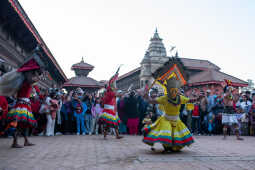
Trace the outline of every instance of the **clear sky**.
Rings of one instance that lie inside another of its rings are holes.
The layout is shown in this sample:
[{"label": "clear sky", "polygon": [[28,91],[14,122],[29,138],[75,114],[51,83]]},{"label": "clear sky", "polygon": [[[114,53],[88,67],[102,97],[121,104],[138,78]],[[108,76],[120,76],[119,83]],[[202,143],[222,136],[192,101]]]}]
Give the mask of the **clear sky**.
[{"label": "clear sky", "polygon": [[255,80],[255,0],[137,0],[18,0],[21,4],[58,62],[61,66],[68,78],[75,75],[70,69],[73,64],[81,61],[83,55],[85,62],[95,66],[93,71],[88,75],[98,80],[102,80],[109,79],[114,73],[120,64],[124,64],[119,74],[123,74],[139,66],[142,59],[148,47],[150,38],[152,37],[156,26],[169,55],[170,47],[173,45],[177,47],[180,57],[209,60],[220,67],[224,72],[245,80],[250,79]]}]

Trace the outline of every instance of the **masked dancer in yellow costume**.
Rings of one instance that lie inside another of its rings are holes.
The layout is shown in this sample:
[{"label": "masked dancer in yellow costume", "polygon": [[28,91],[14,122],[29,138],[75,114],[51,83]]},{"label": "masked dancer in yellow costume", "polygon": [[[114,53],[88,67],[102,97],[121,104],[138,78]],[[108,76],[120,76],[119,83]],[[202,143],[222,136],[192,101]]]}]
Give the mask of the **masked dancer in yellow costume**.
[{"label": "masked dancer in yellow costume", "polygon": [[167,93],[166,95],[159,97],[155,99],[151,99],[147,94],[145,97],[150,103],[155,104],[160,104],[164,108],[165,114],[158,118],[156,122],[144,128],[143,131],[144,135],[143,142],[151,146],[152,146],[156,143],[161,143],[164,148],[164,153],[170,151],[174,152],[179,151],[185,146],[191,145],[194,141],[192,136],[189,130],[180,119],[179,117],[181,104],[185,104],[191,101],[190,99],[181,95],[179,95],[178,90],[181,85],[181,81],[177,80],[175,76],[167,80],[165,85]]}]

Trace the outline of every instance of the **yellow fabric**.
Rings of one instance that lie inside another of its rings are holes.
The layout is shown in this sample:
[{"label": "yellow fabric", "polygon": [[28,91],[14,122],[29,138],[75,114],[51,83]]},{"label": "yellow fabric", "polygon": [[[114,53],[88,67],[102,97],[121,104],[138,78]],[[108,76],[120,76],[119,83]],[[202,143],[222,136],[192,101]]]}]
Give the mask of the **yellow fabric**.
[{"label": "yellow fabric", "polygon": [[[181,105],[176,106],[168,102],[168,98],[166,94],[165,96],[162,96],[156,99],[157,101],[161,106],[166,114],[170,116],[175,116],[179,115],[179,113]],[[190,99],[181,95],[180,96],[181,104],[186,104],[189,100]]]},{"label": "yellow fabric", "polygon": [[110,120],[114,122],[116,121],[116,123],[119,119],[118,115],[115,115],[115,116],[111,114],[106,113],[108,112],[104,112],[99,116],[105,118],[108,120]]},{"label": "yellow fabric", "polygon": [[[165,147],[169,148],[174,151],[180,151],[185,145],[188,146],[193,143],[193,141],[184,145],[181,145],[175,144],[175,140],[182,141],[190,137],[191,137],[190,131],[188,129],[180,119],[179,119],[176,121],[167,120],[164,116],[161,116],[156,122],[151,125],[150,129],[151,129],[147,136],[149,137],[156,138],[164,138],[171,139],[173,143],[169,144],[166,144],[162,143],[164,146]],[[154,145],[150,143],[146,143],[148,144],[151,145]]]},{"label": "yellow fabric", "polygon": [[190,134],[189,130],[188,129],[180,119],[176,121],[167,120],[164,116],[161,116],[152,126],[153,131],[152,131],[149,133],[155,136],[158,136],[158,132],[162,131],[161,132],[160,135],[167,136],[171,136],[173,128],[174,128],[174,137],[182,138],[183,137]]},{"label": "yellow fabric", "polygon": [[20,108],[21,109],[17,108],[15,109],[17,110],[13,109],[9,111],[11,112],[7,113],[11,116],[11,115],[20,114],[27,114],[29,118],[30,117],[34,117],[33,114],[26,109]]},{"label": "yellow fabric", "polygon": [[184,146],[172,146],[170,147],[169,145],[165,144],[162,145],[167,148],[171,148],[171,150],[176,151],[176,152],[181,150],[183,147]]},{"label": "yellow fabric", "polygon": [[[164,115],[160,117],[153,124],[148,126],[149,127],[145,127],[145,132],[148,131],[144,138],[144,142],[148,144],[148,145],[152,145],[157,142],[163,143],[164,147],[165,147],[169,148],[174,151],[178,151],[182,149],[183,147],[188,145],[188,146],[194,142],[189,130],[179,118],[176,120],[171,120],[167,119]],[[163,96],[156,99],[159,104],[162,105],[166,115],[171,116],[179,116],[181,104],[185,104],[190,100],[184,96],[180,96],[180,100],[181,100],[180,104],[176,106],[168,102],[168,98],[167,96]]]},{"label": "yellow fabric", "polygon": [[152,122],[150,118],[144,118],[142,122],[143,124],[147,124]]},{"label": "yellow fabric", "polygon": [[186,109],[189,111],[194,110],[194,104],[191,103],[187,103],[186,105]]}]

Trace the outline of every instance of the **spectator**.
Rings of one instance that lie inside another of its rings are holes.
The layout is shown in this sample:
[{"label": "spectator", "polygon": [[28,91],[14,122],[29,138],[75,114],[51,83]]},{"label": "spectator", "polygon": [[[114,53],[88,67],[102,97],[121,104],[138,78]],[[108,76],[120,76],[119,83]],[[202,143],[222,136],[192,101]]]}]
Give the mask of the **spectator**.
[{"label": "spectator", "polygon": [[249,117],[250,125],[250,135],[253,136],[255,135],[255,93],[253,93],[252,96],[253,101],[252,104],[250,111]]},{"label": "spectator", "polygon": [[71,97],[73,93],[74,92],[70,92],[69,95],[63,95],[62,99],[63,103],[61,109],[62,118],[63,130],[64,135],[71,134],[72,132],[71,128],[72,122],[72,106]]},{"label": "spectator", "polygon": [[192,112],[192,133],[196,134],[200,134],[200,119],[199,106],[197,102],[194,106],[194,110]]},{"label": "spectator", "polygon": [[85,114],[85,123],[86,133],[89,133],[87,134],[92,135],[92,114],[91,110],[93,105],[93,101],[92,96],[93,95],[87,94],[84,99],[85,102],[87,106],[87,110]]},{"label": "spectator", "polygon": [[245,113],[249,113],[252,103],[247,96],[248,95],[243,95],[242,98],[242,102],[240,102],[240,106]]},{"label": "spectator", "polygon": [[46,99],[46,102],[49,107],[50,111],[49,115],[48,113],[47,116],[47,123],[46,132],[46,136],[54,136],[55,122],[57,111],[59,107],[57,98],[56,93],[55,91],[51,91],[50,94],[50,98],[49,95]]},{"label": "spectator", "polygon": [[92,132],[96,134],[97,135],[98,135],[99,125],[98,123],[97,123],[101,114],[103,110],[103,108],[101,106],[100,99],[98,98],[97,97],[96,101],[91,110],[92,114]]},{"label": "spectator", "polygon": [[[72,102],[72,106],[74,109],[74,116],[76,119],[77,135],[80,135],[80,132],[82,132],[82,135],[85,135],[86,133],[86,131],[84,123],[85,114],[87,110],[87,106],[85,102],[81,100],[83,99],[82,98],[83,92],[81,88],[78,88],[74,94]],[[80,129],[81,127],[81,130]]]},{"label": "spectator", "polygon": [[127,126],[129,131],[129,134],[133,135],[137,135],[138,133],[139,117],[138,105],[138,101],[134,91],[131,91],[128,97],[126,98],[125,103],[125,113],[126,113],[128,118],[127,122]]},{"label": "spectator", "polygon": [[200,125],[201,133],[204,134],[205,134],[206,131],[205,130],[207,126],[206,125],[206,121],[205,121],[207,114],[207,106],[208,102],[207,99],[207,95],[206,97],[204,91],[201,91],[200,96],[199,110],[200,114]]},{"label": "spectator", "polygon": [[4,96],[0,96],[0,136],[4,134],[5,121],[7,113],[8,113],[8,103],[5,97]]}]

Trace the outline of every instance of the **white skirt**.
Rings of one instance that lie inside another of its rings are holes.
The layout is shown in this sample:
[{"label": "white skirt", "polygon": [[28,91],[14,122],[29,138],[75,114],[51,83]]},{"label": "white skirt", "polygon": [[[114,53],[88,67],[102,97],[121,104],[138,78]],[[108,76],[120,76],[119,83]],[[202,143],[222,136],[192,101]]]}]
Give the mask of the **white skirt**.
[{"label": "white skirt", "polygon": [[234,124],[238,124],[239,122],[238,123],[238,119],[240,115],[241,114],[232,114],[222,113],[222,124],[227,124],[231,125]]}]

